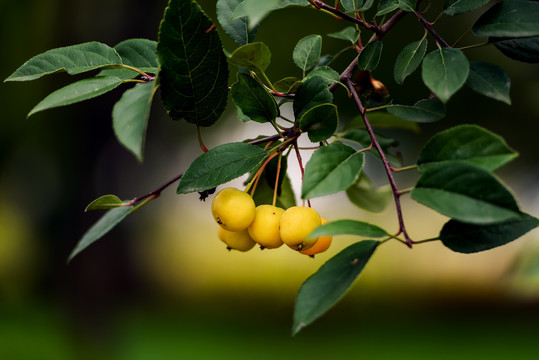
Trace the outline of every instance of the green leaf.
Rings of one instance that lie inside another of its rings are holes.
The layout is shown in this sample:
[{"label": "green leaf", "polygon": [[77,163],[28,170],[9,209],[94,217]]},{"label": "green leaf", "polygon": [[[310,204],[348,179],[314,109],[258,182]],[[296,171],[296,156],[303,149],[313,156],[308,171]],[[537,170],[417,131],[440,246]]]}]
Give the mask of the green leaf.
[{"label": "green leaf", "polygon": [[321,236],[350,235],[366,237],[379,238],[385,237],[390,235],[385,230],[375,225],[366,222],[354,220],[343,219],[330,222],[324,225],[319,226],[309,234],[307,238],[311,239],[320,237]]},{"label": "green leaf", "polygon": [[399,8],[407,12],[413,12],[415,9],[416,5],[416,1],[414,0],[398,0],[399,4]]},{"label": "green leaf", "polygon": [[[414,133],[420,133],[420,128],[417,123],[401,119],[394,116],[386,112],[380,111],[374,112],[368,112],[368,119],[370,123],[373,128],[388,129],[398,129],[403,130],[410,131]],[[355,116],[343,129],[343,131],[359,128],[365,128],[364,122],[361,116]]]},{"label": "green leaf", "polygon": [[132,212],[133,206],[122,206],[107,211],[83,236],[79,241],[69,256],[67,260],[68,263],[77,255],[105,235],[124,219],[128,215]]},{"label": "green leaf", "polygon": [[[351,129],[339,135],[340,138],[358,143],[365,149],[371,145],[371,137],[366,129]],[[398,142],[393,139],[387,138],[382,136],[378,134],[375,134],[378,142],[382,148],[391,164],[395,166],[401,166],[401,161],[387,152],[388,148],[393,147],[398,145]],[[380,156],[378,152],[374,147],[367,152],[374,156],[378,159],[380,159]]]},{"label": "green leaf", "polygon": [[377,6],[377,11],[376,16],[382,16],[387,14],[399,8],[399,0],[380,0]]},{"label": "green leaf", "polygon": [[372,71],[378,66],[381,56],[383,45],[382,41],[375,41],[368,43],[365,47],[360,53],[358,57],[358,66],[359,70],[367,70]]},{"label": "green leaf", "polygon": [[319,76],[315,76],[303,81],[301,86],[298,90],[294,99],[293,108],[296,120],[299,121],[305,112],[311,108],[318,105],[328,103],[332,103],[333,99],[333,95],[328,88],[327,81]]},{"label": "green leaf", "polygon": [[294,312],[294,317],[292,333],[295,334],[321,316],[331,308],[345,293],[359,275],[377,247],[379,242],[372,240],[364,240],[351,245],[340,252],[321,266],[317,272],[312,275],[304,282],[299,291],[296,300]]},{"label": "green leaf", "polygon": [[467,85],[475,91],[486,96],[506,103],[511,106],[511,101],[509,92],[511,81],[510,77],[505,72],[505,71],[496,65],[482,62],[470,62],[470,70],[467,81]]},{"label": "green leaf", "polygon": [[445,14],[450,15],[456,15],[468,12],[476,9],[488,3],[491,0],[445,0],[444,5],[444,10]]},{"label": "green leaf", "polygon": [[322,104],[311,108],[303,114],[299,122],[300,130],[307,133],[311,142],[320,142],[327,139],[332,136],[337,129],[338,123],[338,117],[337,106],[330,104]]},{"label": "green leaf", "polygon": [[118,207],[125,206],[127,205],[123,201],[115,195],[104,195],[94,200],[86,207],[84,211],[97,210],[107,210]]},{"label": "green leaf", "polygon": [[448,101],[450,97],[460,89],[467,79],[469,71],[469,63],[466,57],[460,50],[452,48],[443,48],[431,52],[424,58],[422,66],[422,75],[423,81],[428,88],[441,99],[444,103]]},{"label": "green leaf", "polygon": [[264,43],[258,42],[247,44],[236,49],[229,58],[229,62],[239,67],[256,72],[259,74],[263,74],[266,69],[269,65],[271,61],[271,53],[268,47]]},{"label": "green leaf", "polygon": [[402,105],[391,105],[386,108],[388,113],[405,120],[421,123],[435,122],[444,118],[445,116],[445,105],[437,99],[422,99],[412,106]]},{"label": "green leaf", "polygon": [[517,239],[529,231],[535,228],[539,225],[539,220],[525,213],[521,213],[519,217],[503,222],[484,225],[469,224],[451,220],[444,225],[440,233],[440,238],[443,244],[450,249],[456,252],[465,253],[473,253],[487,250],[504,245]]},{"label": "green leaf", "polygon": [[[274,190],[274,181],[272,182],[269,181],[266,176],[262,176],[259,181],[257,185],[255,193],[253,199],[255,202],[256,206],[264,204],[272,204],[273,200]],[[277,196],[275,206],[280,207],[284,209],[288,209],[289,207],[296,206],[296,200],[294,192],[291,185],[290,179],[285,174],[280,188],[280,192]]]},{"label": "green leaf", "polygon": [[338,32],[327,34],[330,37],[347,41],[350,41],[354,45],[357,41],[359,37],[359,33],[356,29],[356,28],[352,26],[349,26]]},{"label": "green leaf", "polygon": [[515,39],[499,38],[490,38],[489,41],[491,43],[506,56],[512,59],[523,62],[532,63],[539,63],[539,37],[530,37],[528,38],[519,38]]},{"label": "green leaf", "polygon": [[335,142],[327,146],[321,147],[314,152],[305,169],[304,181],[302,187],[302,199],[308,199],[336,193],[345,190],[357,180],[362,169],[364,161],[364,154],[358,153],[352,148],[339,142]]},{"label": "green leaf", "polygon": [[217,31],[207,31],[213,24],[194,1],[170,0],[163,19],[160,26],[157,50],[161,67],[159,75],[162,101],[170,116],[175,120],[183,119],[198,126],[210,126],[218,120],[225,108],[228,96],[228,67],[219,36]]},{"label": "green leaf", "polygon": [[[122,63],[125,65],[131,66],[150,74],[157,74],[159,69],[159,65],[156,52],[157,42],[151,40],[138,38],[136,39],[128,39],[117,44],[114,48],[122,59]],[[104,68],[99,74],[99,76],[115,76],[125,80],[134,78],[140,75],[139,73],[130,69],[118,68],[111,67],[113,68]]]},{"label": "green leaf", "polygon": [[141,163],[143,159],[144,145],[148,120],[152,103],[153,97],[157,88],[155,80],[152,82],[136,84],[134,87],[124,92],[121,98],[114,106],[112,115],[114,132],[120,143],[133,153]]},{"label": "green leaf", "polygon": [[244,0],[238,4],[232,13],[231,18],[233,20],[245,17],[248,19],[248,28],[251,29],[255,28],[262,20],[264,18],[277,8],[280,0],[267,0],[263,1],[255,0]]},{"label": "green leaf", "polygon": [[254,26],[250,29],[248,25],[248,17],[243,17],[232,19],[233,12],[236,8],[244,0],[218,0],[216,5],[217,11],[217,17],[219,22],[225,31],[234,41],[240,45],[244,45],[253,41],[257,31],[257,26]]},{"label": "green leaf", "polygon": [[89,42],[76,45],[52,49],[33,57],[27,61],[8,77],[3,81],[27,81],[37,79],[45,75],[54,73],[64,71],[71,75],[78,74],[107,66],[122,64],[122,59],[114,49],[104,44],[97,42]]},{"label": "green leaf", "polygon": [[287,77],[273,83],[274,86],[277,91],[281,92],[286,94],[293,93],[301,86],[301,80],[295,77]]},{"label": "green leaf", "polygon": [[426,143],[419,156],[417,163],[422,169],[431,165],[451,161],[462,161],[470,163],[483,168],[488,171],[493,171],[516,157],[517,153],[507,146],[506,142],[502,137],[476,125],[459,125],[436,134]]},{"label": "green leaf", "polygon": [[92,78],[84,79],[68,85],[55,91],[47,96],[40,102],[29,112],[28,117],[40,111],[62,106],[68,105],[93,98],[108,92],[119,86],[122,82],[121,78],[110,76],[98,76]]},{"label": "green leaf", "polygon": [[392,190],[390,185],[385,185],[375,188],[368,177],[363,172],[357,181],[345,191],[350,201],[359,208],[374,213],[379,213],[385,210],[391,201],[392,197]]},{"label": "green leaf", "polygon": [[296,65],[302,70],[304,74],[308,70],[312,69],[317,63],[320,57],[322,44],[322,37],[319,35],[309,35],[299,40],[295,47],[293,51],[293,60]]},{"label": "green leaf", "polygon": [[182,194],[210,189],[234,179],[250,171],[261,163],[267,156],[267,152],[257,146],[239,142],[224,144],[216,147],[203,154],[193,161],[181,178],[178,186],[177,193]]},{"label": "green leaf", "polygon": [[259,82],[247,74],[242,73],[238,73],[237,76],[238,81],[232,85],[231,91],[231,95],[237,107],[241,109],[242,113],[254,121],[262,123],[274,121],[279,112],[275,100]]},{"label": "green leaf", "polygon": [[402,84],[407,76],[413,73],[419,66],[426,52],[427,46],[427,41],[428,40],[424,39],[419,41],[414,42],[406,46],[399,54],[396,60],[394,67],[394,78],[397,83]]},{"label": "green leaf", "polygon": [[450,162],[430,166],[421,169],[422,173],[415,188],[411,192],[412,198],[418,202],[433,209],[442,214],[462,222],[478,224],[484,224],[505,221],[520,217],[520,210],[511,193],[487,170],[465,162]]},{"label": "green leaf", "polygon": [[320,77],[325,81],[328,86],[335,82],[339,82],[339,73],[327,66],[322,66],[312,71],[305,77],[303,81],[304,81],[316,76]]},{"label": "green leaf", "polygon": [[344,9],[346,13],[351,13],[351,14],[368,10],[373,5],[374,1],[375,0],[341,0],[340,2],[340,6]]},{"label": "green leaf", "polygon": [[539,2],[523,0],[505,0],[494,5],[476,21],[473,27],[473,32],[476,36],[495,37],[509,37],[513,38],[539,36]]}]

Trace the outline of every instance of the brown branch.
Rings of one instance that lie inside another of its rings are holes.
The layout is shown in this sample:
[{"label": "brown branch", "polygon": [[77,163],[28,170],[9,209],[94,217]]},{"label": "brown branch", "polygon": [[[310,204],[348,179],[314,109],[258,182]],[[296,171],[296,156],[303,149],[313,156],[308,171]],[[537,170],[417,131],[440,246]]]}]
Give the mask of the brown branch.
[{"label": "brown branch", "polygon": [[380,32],[380,28],[374,25],[368,23],[360,19],[351,16],[334,7],[328,5],[322,1],[316,0],[308,0],[315,8],[325,10],[335,15],[340,19],[354,23],[364,27],[365,28],[372,31],[377,34]]},{"label": "brown branch", "polygon": [[419,20],[425,28],[426,30],[430,32],[432,36],[436,39],[436,41],[444,47],[446,47],[450,48],[451,46],[436,32],[432,26],[432,24],[428,22],[421,12],[417,11],[416,10],[416,14]]}]

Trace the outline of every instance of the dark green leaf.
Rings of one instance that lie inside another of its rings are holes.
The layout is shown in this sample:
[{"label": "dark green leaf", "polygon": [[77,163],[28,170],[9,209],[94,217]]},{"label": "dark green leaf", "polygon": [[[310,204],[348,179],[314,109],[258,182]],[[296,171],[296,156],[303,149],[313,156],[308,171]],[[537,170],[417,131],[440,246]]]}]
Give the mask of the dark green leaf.
[{"label": "dark green leaf", "polygon": [[345,220],[340,220],[332,221],[324,225],[319,226],[308,235],[309,239],[321,237],[319,236],[352,235],[365,237],[380,238],[390,235],[385,230],[375,225],[362,221],[343,219]]},{"label": "dark green leaf", "polygon": [[257,26],[253,26],[250,30],[247,17],[241,17],[233,20],[232,16],[234,9],[244,0],[218,0],[216,5],[217,11],[217,17],[219,22],[225,31],[234,41],[240,45],[244,45],[253,41],[257,30]]},{"label": "dark green leaf", "polygon": [[399,0],[380,0],[377,6],[377,11],[376,16],[382,16],[387,14],[399,8]]},{"label": "dark green leaf", "polygon": [[106,234],[124,219],[130,213],[134,206],[122,206],[107,211],[83,236],[79,241],[69,256],[67,260],[68,263],[77,255]]},{"label": "dark green leaf", "polygon": [[[156,52],[157,42],[146,39],[140,39],[128,39],[117,44],[114,48],[122,59],[123,64],[134,67],[147,73],[157,74],[159,65]],[[131,79],[138,76],[138,72],[129,69],[115,68],[105,68],[100,72],[99,76],[116,76],[124,80]]]},{"label": "dark green leaf", "polygon": [[416,6],[416,1],[414,0],[398,0],[399,4],[399,8],[407,12],[413,12]]},{"label": "dark green leaf", "polygon": [[107,210],[118,207],[125,206],[126,204],[122,202],[122,200],[115,195],[104,195],[94,200],[86,207],[84,211],[97,210]]},{"label": "dark green leaf", "polygon": [[468,12],[476,9],[488,3],[491,0],[445,0],[444,5],[444,10],[445,14],[450,15],[456,15]]},{"label": "dark green leaf", "polygon": [[469,71],[469,63],[466,57],[460,50],[452,48],[443,48],[432,51],[424,58],[422,66],[422,77],[425,85],[445,103],[456,92],[465,84]]},{"label": "dark green leaf", "polygon": [[326,312],[342,297],[358,276],[378,246],[378,242],[373,240],[366,240],[355,243],[346,248],[322,265],[319,270],[308,278],[301,287],[297,296],[294,311],[294,319],[292,333],[295,334],[321,316]]},{"label": "dark green leaf", "polygon": [[475,91],[489,97],[506,103],[511,105],[511,101],[509,92],[510,88],[511,80],[504,70],[493,64],[481,62],[470,62],[470,70],[467,81],[467,85]]},{"label": "dark green leaf", "polygon": [[135,155],[139,161],[143,160],[144,145],[148,120],[152,103],[153,97],[157,88],[155,81],[147,83],[140,83],[136,85],[131,89],[125,91],[121,98],[115,105],[113,109],[113,125],[114,131],[120,143]]},{"label": "dark green leaf", "polygon": [[304,81],[311,78],[315,76],[318,76],[325,80],[326,84],[330,85],[335,82],[339,82],[339,73],[327,66],[322,66],[312,71],[305,77],[303,81]]},{"label": "dark green leaf", "polygon": [[301,80],[295,77],[287,77],[273,83],[274,86],[277,91],[281,92],[286,94],[293,93],[301,86]]},{"label": "dark green leaf", "polygon": [[350,201],[359,208],[370,212],[377,213],[384,211],[392,200],[392,190],[390,185],[385,185],[374,188],[369,178],[362,172],[358,181],[347,189],[346,193]]},{"label": "dark green leaf", "polygon": [[332,104],[322,104],[314,107],[305,112],[298,123],[302,132],[307,132],[311,142],[320,142],[325,140],[332,136],[336,130],[338,125],[338,116],[337,107]]},{"label": "dark green leaf", "polygon": [[242,73],[238,73],[237,76],[238,81],[231,87],[231,95],[237,107],[241,109],[242,113],[254,121],[262,123],[275,120],[278,113],[277,105],[274,99],[260,83],[249,75]]},{"label": "dark green leaf", "polygon": [[298,90],[294,99],[293,108],[296,120],[298,122],[306,111],[315,106],[326,103],[332,103],[333,99],[333,94],[329,91],[327,83],[322,77],[315,76],[302,82],[301,86]]},{"label": "dark green leaf", "polygon": [[228,67],[219,36],[217,31],[205,31],[212,26],[212,21],[205,15],[195,1],[170,0],[163,19],[160,26],[157,50],[161,66],[160,75],[161,96],[164,105],[170,116],[175,120],[183,119],[198,126],[210,126],[218,120],[226,106],[228,94]]},{"label": "dark green leaf", "polygon": [[498,135],[476,125],[460,125],[438,133],[429,140],[420,153],[417,164],[423,168],[435,164],[451,161],[464,161],[481,167],[488,171],[493,171],[517,156],[516,152],[508,147],[504,139]]},{"label": "dark green leaf", "polygon": [[377,67],[380,60],[383,46],[383,43],[380,41],[373,41],[366,45],[364,49],[361,52],[358,57],[358,66],[359,70],[367,70],[372,71]]},{"label": "dark green leaf", "polygon": [[3,81],[27,81],[37,79],[45,75],[65,71],[69,74],[73,75],[97,69],[106,66],[122,64],[122,59],[114,49],[104,44],[97,42],[89,42],[81,44],[52,49],[33,57],[27,61],[8,77]]},{"label": "dark green leaf", "polygon": [[304,73],[308,70],[312,69],[317,63],[320,57],[322,44],[322,37],[319,35],[310,35],[301,39],[296,45],[293,51],[293,61]]},{"label": "dark green leaf", "polygon": [[[366,129],[351,129],[339,135],[340,138],[358,143],[361,147],[365,149],[371,145],[371,137]],[[392,165],[397,166],[401,166],[400,160],[387,152],[388,148],[398,145],[398,142],[393,139],[387,138],[375,133],[376,138],[382,149],[385,153],[387,158]],[[380,159],[380,156],[378,152],[374,147],[367,152],[374,156],[378,159]]]},{"label": "dark green leaf", "polygon": [[421,123],[435,122],[444,118],[445,116],[445,107],[443,103],[436,99],[425,99],[419,101],[412,106],[400,105],[391,105],[387,107],[387,112],[395,116],[405,120]]},{"label": "dark green leaf", "polygon": [[444,225],[440,233],[440,238],[443,244],[450,249],[456,252],[465,253],[473,253],[488,250],[508,243],[517,239],[529,231],[535,228],[539,225],[539,220],[522,212],[519,217],[504,222],[482,225],[469,224],[451,220]]},{"label": "dark green leaf", "polygon": [[509,39],[503,38],[490,38],[489,42],[493,43],[495,47],[508,57],[518,61],[530,63],[539,63],[539,37],[530,37],[528,38]]},{"label": "dark green leaf", "polygon": [[493,37],[509,37],[513,38],[539,36],[539,2],[535,1],[519,0],[504,0],[494,5],[484,14],[477,20],[473,27],[474,34],[478,36]]},{"label": "dark green leaf", "polygon": [[414,42],[406,46],[399,54],[396,60],[394,68],[394,78],[397,83],[402,84],[405,78],[409,75],[413,73],[419,66],[425,54],[427,47],[427,39],[422,39],[424,40]]},{"label": "dark green leaf", "polygon": [[203,154],[193,161],[190,166],[181,178],[178,186],[177,193],[182,194],[210,189],[234,179],[250,171],[258,165],[266,158],[267,154],[264,150],[257,146],[241,143],[228,143],[216,147]]},{"label": "dark green leaf", "polygon": [[[266,176],[262,176],[259,181],[257,185],[255,193],[253,199],[256,205],[268,204],[272,204],[273,200],[275,178],[271,182]],[[289,179],[285,174],[280,188],[280,192],[277,196],[275,206],[285,209],[296,205],[296,198]]]},{"label": "dark green leaf", "polygon": [[347,13],[351,13],[351,14],[368,10],[373,4],[374,0],[340,0],[340,5],[343,10]]},{"label": "dark green leaf", "polygon": [[264,43],[258,42],[247,44],[236,49],[229,58],[229,61],[233,64],[242,68],[256,72],[260,74],[264,73],[264,72],[271,62],[271,53],[268,47]]},{"label": "dark green leaf", "polygon": [[338,32],[328,34],[328,36],[334,38],[349,41],[354,45],[357,41],[359,37],[359,33],[356,29],[356,28],[352,26],[349,26]]},{"label": "dark green leaf", "polygon": [[28,117],[40,111],[53,108],[72,104],[99,96],[118,87],[123,82],[120,78],[112,76],[98,76],[92,78],[84,79],[68,85],[53,92],[46,97],[29,112]]},{"label": "dark green leaf", "polygon": [[302,187],[302,199],[309,199],[321,196],[333,194],[345,190],[357,180],[362,169],[364,161],[364,154],[358,153],[352,148],[339,142],[335,142],[327,146],[321,147],[315,151],[306,166],[304,180]]},{"label": "dark green leaf", "polygon": [[506,221],[520,217],[520,210],[511,193],[487,170],[465,162],[449,162],[421,168],[422,174],[411,194],[413,199],[433,209],[442,214],[462,222],[478,224],[483,224]]},{"label": "dark green leaf", "polygon": [[[377,111],[368,113],[368,119],[370,123],[373,128],[388,129],[398,129],[410,131],[414,133],[420,133],[420,128],[417,123],[401,119],[394,116],[386,112]],[[359,128],[365,128],[364,122],[361,116],[358,116],[353,119],[344,127],[343,131]]]}]

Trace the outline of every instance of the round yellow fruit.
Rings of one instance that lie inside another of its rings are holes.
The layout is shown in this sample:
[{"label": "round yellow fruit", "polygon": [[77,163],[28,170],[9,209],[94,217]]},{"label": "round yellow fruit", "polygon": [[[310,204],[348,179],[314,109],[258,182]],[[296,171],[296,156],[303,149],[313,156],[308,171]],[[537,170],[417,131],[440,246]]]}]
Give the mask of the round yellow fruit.
[{"label": "round yellow fruit", "polygon": [[[327,235],[329,236],[322,236],[318,238],[313,246],[307,249],[299,251],[301,252],[301,253],[306,255],[313,256],[316,254],[323,252],[327,250],[331,244],[332,240],[332,236]],[[328,222],[325,218],[321,218],[321,225],[327,224]]]},{"label": "round yellow fruit", "polygon": [[287,209],[283,214],[280,221],[280,233],[282,241],[291,248],[295,250],[300,250],[307,249],[313,246],[317,239],[316,238],[307,240],[307,236],[317,227],[321,225],[321,219],[317,211],[309,207],[301,207],[295,206]]},{"label": "round yellow fruit", "polygon": [[266,248],[271,249],[280,247],[283,243],[280,236],[280,220],[282,215],[285,211],[284,209],[270,205],[259,205],[255,211],[255,216],[253,222],[249,225],[248,230],[251,237],[256,243],[260,244],[262,248]]},{"label": "round yellow fruit", "polygon": [[220,240],[224,242],[229,250],[233,249],[238,250],[243,252],[251,249],[257,243],[251,238],[247,229],[241,231],[235,232],[229,231],[219,226],[218,229],[218,236]]},{"label": "round yellow fruit", "polygon": [[215,220],[220,226],[229,231],[240,231],[245,229],[250,225],[254,218],[255,214],[255,203],[249,194],[235,188],[230,187],[222,190],[216,195],[212,202],[212,213]]}]

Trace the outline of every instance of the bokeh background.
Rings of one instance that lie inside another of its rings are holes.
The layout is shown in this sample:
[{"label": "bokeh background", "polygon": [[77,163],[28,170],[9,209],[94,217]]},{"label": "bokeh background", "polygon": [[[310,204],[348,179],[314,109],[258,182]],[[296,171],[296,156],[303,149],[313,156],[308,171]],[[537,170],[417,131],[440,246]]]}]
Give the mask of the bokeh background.
[{"label": "bokeh background", "polygon": [[[302,282],[330,257],[357,239],[338,236],[331,250],[312,259],[282,248],[270,251],[230,252],[218,241],[208,202],[200,202],[196,195],[177,196],[172,185],[161,197],[133,215],[66,266],[65,259],[82,234],[99,218],[100,213],[82,213],[87,203],[109,192],[127,200],[152,190],[185,169],[200,153],[193,125],[169,120],[159,102],[155,101],[148,130],[144,164],[140,164],[115,140],[111,124],[111,108],[121,95],[121,90],[83,103],[40,113],[26,119],[28,111],[50,92],[74,80],[66,74],[55,74],[30,83],[3,83],[0,87],[2,110],[0,121],[0,359],[293,359],[356,359],[536,359],[538,354],[539,286],[536,275],[539,234],[536,229],[512,244],[475,255],[454,254],[435,241],[410,250],[398,243],[382,246],[348,294],[329,313],[295,337],[290,336],[294,298]],[[1,0],[0,13],[2,48],[0,76],[3,80],[27,59],[50,48],[96,40],[111,45],[135,36],[157,40],[157,29],[167,2],[135,0]],[[425,141],[437,131],[462,123],[476,123],[502,135],[521,156],[497,173],[516,194],[524,211],[539,216],[539,154],[536,142],[539,131],[539,66],[511,61],[489,46],[467,51],[470,60],[486,60],[503,67],[512,79],[512,107],[463,89],[448,103],[448,117],[438,123],[421,125],[421,133],[385,132],[400,139],[405,164],[412,164]],[[271,14],[261,25],[256,39],[267,43],[273,53],[268,75],[273,79],[300,75],[290,56],[295,43],[305,35],[338,31],[347,25],[313,10],[293,8]],[[399,103],[411,103],[429,95],[417,72],[406,81],[404,89],[394,84],[392,68],[397,53],[407,44],[420,38],[423,31],[415,20],[407,19],[386,37],[383,62],[375,73]],[[327,219],[351,217],[373,222],[394,231],[397,227],[393,208],[377,216],[360,211],[339,195],[313,200],[313,205]],[[243,125],[231,107],[217,125],[203,133],[208,147],[261,134],[271,134],[271,129],[257,124]],[[434,237],[447,219],[404,198],[405,221],[414,239]],[[451,42],[472,25],[479,13],[441,20],[437,28]],[[323,53],[334,53],[347,44],[324,36]],[[414,185],[416,173],[398,176],[402,188]],[[200,0],[202,7],[215,20],[215,1]],[[354,109],[342,101],[341,120],[351,120]],[[298,170],[292,155],[290,163],[294,186],[298,189]],[[384,180],[376,165],[367,169],[379,184]],[[342,69],[354,56],[348,52],[335,67]],[[233,50],[234,44],[223,35],[225,47]],[[467,37],[463,44],[478,43],[478,39]]]}]

